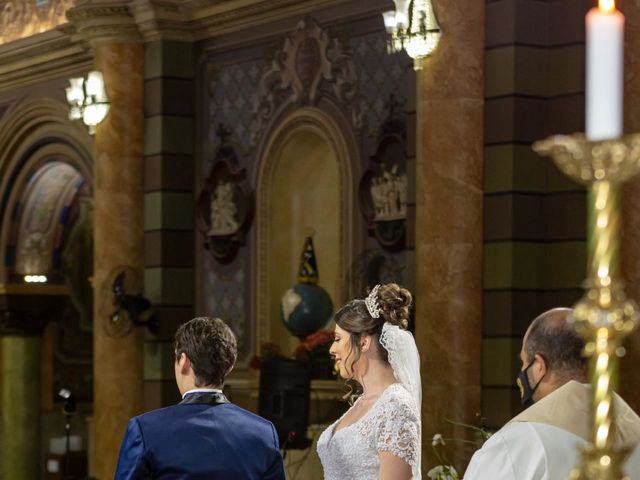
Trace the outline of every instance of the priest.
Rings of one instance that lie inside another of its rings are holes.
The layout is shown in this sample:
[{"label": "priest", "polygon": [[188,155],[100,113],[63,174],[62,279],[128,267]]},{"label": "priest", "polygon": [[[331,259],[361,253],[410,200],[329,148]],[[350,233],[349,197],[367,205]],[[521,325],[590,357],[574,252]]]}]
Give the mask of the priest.
[{"label": "priest", "polygon": [[[580,447],[587,445],[591,438],[591,410],[592,388],[587,382],[586,361],[583,355],[584,342],[567,321],[572,309],[557,308],[546,312],[533,320],[524,337],[520,356],[522,367],[517,380],[523,404],[529,407],[492,436],[474,455],[465,474],[465,480],[540,480],[568,478],[569,473],[580,461]],[[615,416],[615,447],[634,447],[640,440],[640,418],[621,397],[615,395],[613,408]],[[637,447],[625,464],[625,470],[632,480],[640,480],[640,451]]]}]

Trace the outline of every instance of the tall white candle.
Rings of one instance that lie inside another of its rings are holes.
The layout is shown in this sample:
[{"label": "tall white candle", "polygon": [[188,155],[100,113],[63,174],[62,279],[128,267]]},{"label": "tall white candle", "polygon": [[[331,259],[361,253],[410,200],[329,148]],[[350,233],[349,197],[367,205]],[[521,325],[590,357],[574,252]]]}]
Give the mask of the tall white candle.
[{"label": "tall white candle", "polygon": [[616,9],[614,0],[599,0],[599,7],[591,9],[586,16],[586,136],[591,140],[601,140],[618,137],[622,134],[623,114],[623,66],[624,16]]}]

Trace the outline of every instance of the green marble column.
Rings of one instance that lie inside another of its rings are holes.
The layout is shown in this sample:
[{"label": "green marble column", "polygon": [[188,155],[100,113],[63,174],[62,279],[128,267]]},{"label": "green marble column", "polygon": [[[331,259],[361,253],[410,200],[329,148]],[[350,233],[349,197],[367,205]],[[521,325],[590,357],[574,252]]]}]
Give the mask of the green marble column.
[{"label": "green marble column", "polygon": [[0,480],[36,480],[40,479],[40,421],[39,417],[40,383],[40,338],[27,336],[2,336],[0,340],[0,460]]}]

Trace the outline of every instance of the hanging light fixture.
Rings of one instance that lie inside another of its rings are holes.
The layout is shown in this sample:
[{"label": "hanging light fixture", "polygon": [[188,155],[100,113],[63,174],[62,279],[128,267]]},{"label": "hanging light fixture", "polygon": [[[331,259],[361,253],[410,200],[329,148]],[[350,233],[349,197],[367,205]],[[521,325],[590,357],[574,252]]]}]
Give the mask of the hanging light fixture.
[{"label": "hanging light fixture", "polygon": [[383,13],[385,27],[389,35],[388,42],[388,53],[398,52],[404,49],[410,57],[414,58],[414,69],[419,71],[422,67],[422,60],[430,55],[438,45],[441,35],[441,31],[434,13],[431,0],[393,0],[397,9]]},{"label": "hanging light fixture", "polygon": [[66,92],[67,100],[70,106],[69,118],[72,120],[82,119],[83,123],[88,127],[90,134],[95,134],[96,125],[102,122],[108,113],[109,109],[109,104],[104,85],[102,73],[94,70],[89,72],[86,78],[81,77],[70,79],[70,86],[66,88]]}]

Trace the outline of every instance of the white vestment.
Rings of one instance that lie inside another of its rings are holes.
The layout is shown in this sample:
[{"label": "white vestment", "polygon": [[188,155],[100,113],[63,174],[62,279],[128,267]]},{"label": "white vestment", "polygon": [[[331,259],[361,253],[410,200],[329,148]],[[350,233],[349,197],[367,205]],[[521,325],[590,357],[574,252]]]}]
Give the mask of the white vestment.
[{"label": "white vestment", "polygon": [[[579,446],[585,446],[590,439],[591,417],[590,413],[591,387],[572,380],[541,400],[512,420],[504,427],[490,438],[474,455],[464,476],[465,480],[565,480],[571,470],[578,465],[580,458]],[[622,399],[616,395],[614,402],[616,433],[614,446],[634,447],[640,440],[640,419]],[[632,480],[640,480],[640,447],[636,447],[625,464],[625,471]]]}]

